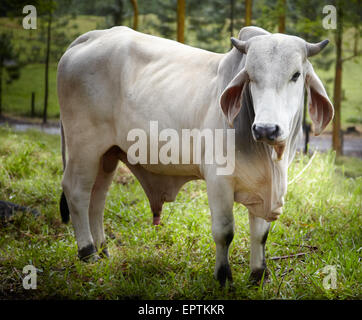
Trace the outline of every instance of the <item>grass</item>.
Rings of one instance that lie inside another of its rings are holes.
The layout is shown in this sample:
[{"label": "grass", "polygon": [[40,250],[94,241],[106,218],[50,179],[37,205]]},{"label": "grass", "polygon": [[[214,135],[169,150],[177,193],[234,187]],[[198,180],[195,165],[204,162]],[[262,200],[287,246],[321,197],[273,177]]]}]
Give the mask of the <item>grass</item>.
[{"label": "grass", "polygon": [[[235,203],[236,234],[230,249],[230,261],[235,284],[222,289],[213,278],[213,270],[215,259],[215,247],[211,234],[210,218],[205,185],[202,181],[188,183],[182,189],[174,203],[165,204],[162,216],[162,225],[157,227],[151,225],[152,218],[147,199],[136,179],[119,169],[107,197],[105,216],[105,226],[111,258],[92,264],[78,262],[76,245],[72,225],[61,225],[58,207],[62,169],[58,136],[52,136],[34,131],[19,133],[0,127],[0,199],[36,208],[42,213],[37,219],[28,214],[17,214],[12,221],[0,227],[0,298],[15,299],[47,299],[51,298],[90,299],[307,299],[361,299],[361,232],[362,176],[352,178],[342,175],[346,167],[352,171],[361,170],[362,161],[358,160],[351,166],[346,161],[342,167],[336,167],[333,154],[317,154],[312,164],[297,181],[289,186],[284,213],[278,221],[272,223],[266,251],[268,267],[271,273],[270,280],[262,287],[249,284],[249,234],[247,210],[242,206]],[[22,288],[23,266],[33,264],[38,270],[37,290],[26,290]],[[335,266],[337,273],[337,288],[328,290],[323,287],[324,269],[328,265]],[[289,172],[291,179],[301,171],[309,159],[301,155],[292,165]],[[306,252],[303,257],[278,260],[269,258]]]},{"label": "grass", "polygon": [[[31,96],[32,92],[35,92],[35,113],[36,117],[42,117],[44,101],[44,65],[38,64],[32,64],[30,65],[26,65],[22,70],[20,79],[10,84],[5,84],[3,101],[4,105],[4,113],[24,117],[30,117],[31,113]],[[54,119],[59,119],[59,108],[56,87],[56,80],[57,64],[51,64],[49,68],[49,88],[48,111],[49,118]]]},{"label": "grass", "polygon": [[361,160],[357,158],[353,157],[346,157],[342,156],[337,159],[336,160],[336,164],[339,171],[347,177],[357,178],[362,176],[362,169]]}]

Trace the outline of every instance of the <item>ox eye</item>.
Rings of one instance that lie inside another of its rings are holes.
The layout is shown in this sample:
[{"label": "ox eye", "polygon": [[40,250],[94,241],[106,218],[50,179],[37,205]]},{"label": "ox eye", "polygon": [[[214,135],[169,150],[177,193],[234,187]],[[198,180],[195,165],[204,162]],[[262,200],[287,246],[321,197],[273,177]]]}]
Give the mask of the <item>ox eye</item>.
[{"label": "ox eye", "polygon": [[300,74],[301,73],[297,72],[292,76],[291,81],[292,81],[296,82],[298,79],[300,75]]}]

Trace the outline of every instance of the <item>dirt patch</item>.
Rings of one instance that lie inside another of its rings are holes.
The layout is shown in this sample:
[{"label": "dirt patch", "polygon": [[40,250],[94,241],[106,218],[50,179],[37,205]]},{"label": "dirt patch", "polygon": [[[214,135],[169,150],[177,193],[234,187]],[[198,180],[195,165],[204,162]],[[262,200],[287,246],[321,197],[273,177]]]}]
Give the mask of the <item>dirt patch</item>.
[{"label": "dirt patch", "polygon": [[10,116],[6,114],[3,114],[0,118],[0,123],[4,123],[3,124],[7,123],[9,126],[22,124],[23,125],[29,125],[40,126],[49,127],[60,128],[60,122],[61,121],[52,119],[47,121],[48,122],[44,124],[41,118],[30,118],[26,117]]}]

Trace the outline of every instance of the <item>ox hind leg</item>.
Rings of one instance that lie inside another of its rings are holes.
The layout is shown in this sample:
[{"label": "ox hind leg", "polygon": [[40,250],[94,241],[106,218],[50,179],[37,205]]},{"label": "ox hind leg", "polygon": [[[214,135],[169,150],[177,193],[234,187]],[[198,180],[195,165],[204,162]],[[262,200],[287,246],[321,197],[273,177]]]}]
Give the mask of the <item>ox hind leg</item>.
[{"label": "ox hind leg", "polygon": [[250,275],[250,280],[254,283],[258,283],[262,278],[264,273],[264,277],[268,277],[267,271],[265,255],[265,246],[269,231],[270,223],[261,218],[255,216],[249,213],[250,236],[251,240],[250,263],[251,274]]},{"label": "ox hind leg", "polygon": [[71,152],[74,150],[69,150],[69,159],[66,166],[62,182],[63,192],[61,200],[61,205],[62,215],[69,208],[70,215],[72,222],[78,247],[78,255],[80,259],[86,261],[91,260],[91,261],[99,259],[91,232],[88,213],[92,189],[94,185],[97,176],[99,165],[99,156],[94,155],[94,150],[89,150],[79,147],[77,152]]},{"label": "ox hind leg", "polygon": [[109,255],[106,244],[103,221],[105,201],[108,190],[113,178],[118,162],[120,150],[118,147],[114,146],[109,149],[102,157],[100,162],[97,176],[92,190],[89,208],[89,216],[90,228],[94,243],[97,250],[101,257],[108,257]]}]

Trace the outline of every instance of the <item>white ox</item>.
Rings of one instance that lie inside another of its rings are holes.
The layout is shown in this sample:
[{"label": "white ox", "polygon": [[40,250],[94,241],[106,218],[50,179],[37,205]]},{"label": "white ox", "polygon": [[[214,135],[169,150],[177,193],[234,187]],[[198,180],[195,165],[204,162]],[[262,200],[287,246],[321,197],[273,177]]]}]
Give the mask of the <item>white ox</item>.
[{"label": "white ox", "polygon": [[[103,212],[107,192],[119,160],[123,161],[139,180],[148,197],[154,217],[154,223],[158,225],[163,202],[174,200],[180,188],[185,182],[195,179],[205,179],[212,219],[212,233],[216,246],[216,258],[215,275],[222,285],[232,277],[228,259],[228,249],[234,234],[233,202],[237,201],[246,206],[249,212],[251,243],[251,278],[258,281],[266,269],[264,248],[270,224],[281,214],[287,187],[287,169],[295,154],[297,137],[300,133],[305,87],[308,93],[309,113],[313,121],[315,133],[319,134],[333,117],[333,107],[321,82],[307,58],[319,52],[329,41],[311,44],[298,37],[271,33],[256,27],[246,27],[241,30],[237,39],[232,38],[233,49],[225,54],[218,54],[184,45],[177,42],[143,34],[124,27],[115,27],[109,30],[91,31],[81,36],[72,43],[58,64],[58,93],[61,112],[64,172],[60,205],[63,221],[69,220],[69,211],[73,224],[80,258],[85,260],[108,256],[103,226]],[[179,164],[131,164],[127,159],[127,151],[133,142],[126,140],[131,129],[138,128],[148,133],[150,120],[158,121],[159,129],[171,128],[180,133],[182,129],[224,129],[235,127],[235,169],[231,175],[216,175],[217,165],[201,163]],[[64,155],[65,146],[68,154],[67,162]]]}]

